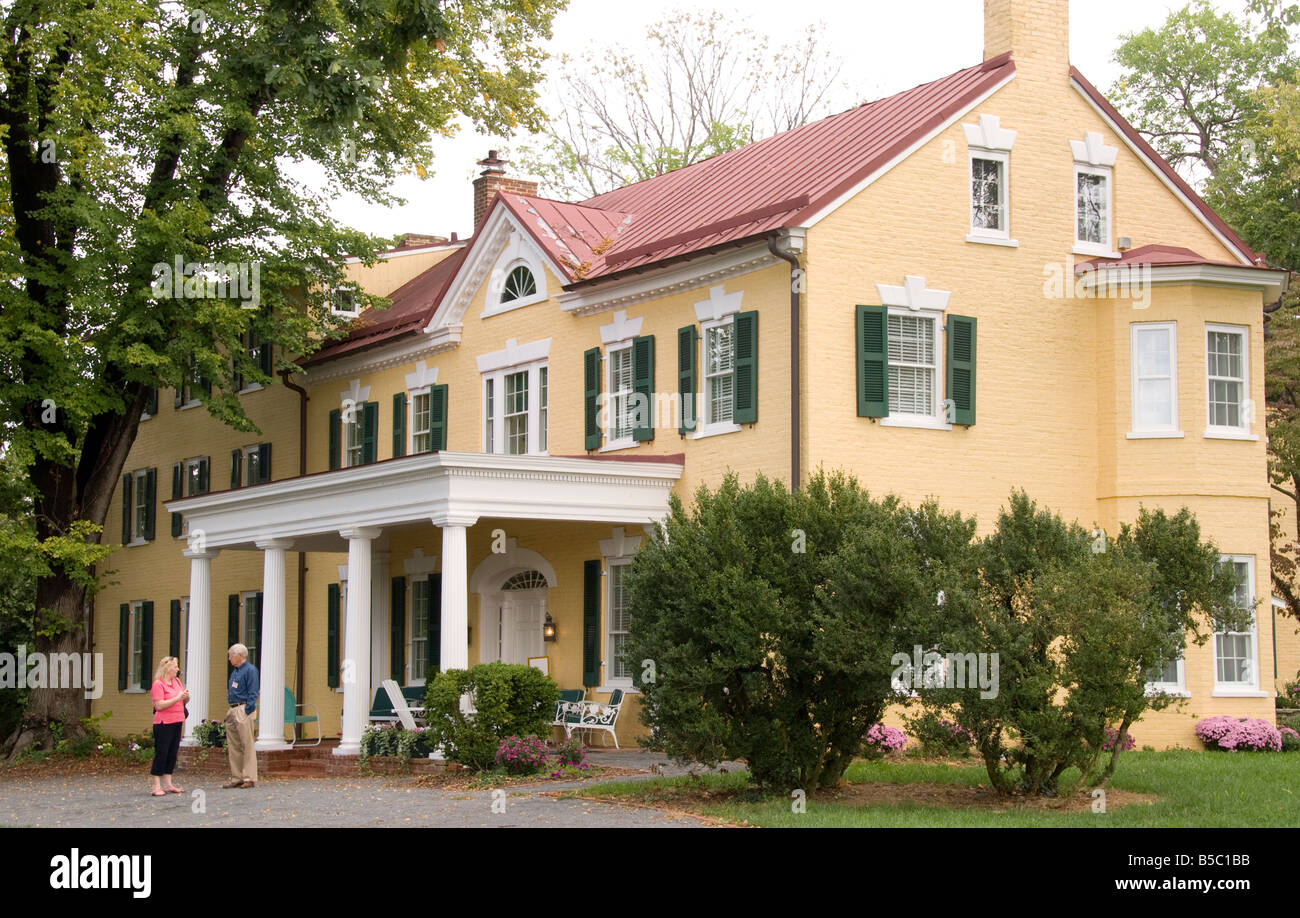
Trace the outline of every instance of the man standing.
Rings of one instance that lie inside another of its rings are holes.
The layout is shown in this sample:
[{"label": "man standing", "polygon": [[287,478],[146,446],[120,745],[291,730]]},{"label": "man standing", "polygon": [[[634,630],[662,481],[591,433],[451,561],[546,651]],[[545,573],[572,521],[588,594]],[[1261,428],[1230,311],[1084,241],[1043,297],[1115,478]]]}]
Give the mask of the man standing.
[{"label": "man standing", "polygon": [[228,660],[235,670],[229,675],[228,700],[230,706],[225,716],[226,742],[232,779],[224,788],[254,788],[257,778],[257,763],[252,722],[252,717],[260,691],[260,680],[258,670],[247,661],[248,649],[241,643],[236,643],[228,649]]}]

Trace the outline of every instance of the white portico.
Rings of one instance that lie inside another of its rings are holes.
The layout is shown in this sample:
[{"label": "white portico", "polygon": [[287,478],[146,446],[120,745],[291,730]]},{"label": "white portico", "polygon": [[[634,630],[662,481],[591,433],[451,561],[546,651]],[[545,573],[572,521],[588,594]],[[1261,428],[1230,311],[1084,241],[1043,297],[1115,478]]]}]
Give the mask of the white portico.
[{"label": "white portico", "polygon": [[433,525],[441,530],[441,582],[440,665],[443,670],[468,666],[467,631],[470,579],[466,531],[482,518],[645,525],[666,516],[670,490],[682,473],[681,457],[656,457],[647,461],[615,461],[580,457],[518,456],[443,451],[422,454],[167,502],[167,510],[184,514],[190,528],[185,556],[191,559],[191,604],[187,630],[191,699],[184,737],[192,744],[194,725],[209,717],[207,671],[211,614],[211,560],[224,550],[264,552],[259,750],[282,748],[285,675],[285,552],[347,552],[346,659],[341,662],[343,697],[343,735],[336,754],[357,754],[373,688],[382,676],[375,673],[372,643],[374,616],[387,614],[382,583],[389,562],[381,547],[390,533]]}]

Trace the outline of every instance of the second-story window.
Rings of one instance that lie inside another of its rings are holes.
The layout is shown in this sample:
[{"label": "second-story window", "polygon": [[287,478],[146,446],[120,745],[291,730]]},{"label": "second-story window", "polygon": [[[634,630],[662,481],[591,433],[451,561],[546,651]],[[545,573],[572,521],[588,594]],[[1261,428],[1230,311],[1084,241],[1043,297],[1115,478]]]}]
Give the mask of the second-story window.
[{"label": "second-story window", "polygon": [[704,421],[706,426],[731,424],[733,418],[734,354],[734,323],[729,319],[724,322],[704,329],[705,378],[704,383]]},{"label": "second-story window", "polygon": [[541,454],[547,449],[546,418],[546,365],[539,364],[528,367],[512,368],[484,375],[484,451],[512,455]]},{"label": "second-story window", "polygon": [[1075,165],[1075,208],[1076,244],[1086,250],[1102,254],[1111,254],[1111,202],[1110,169]]},{"label": "second-story window", "polygon": [[1008,158],[1006,153],[990,151],[972,151],[970,160],[971,180],[971,214],[970,231],[972,236],[1006,238],[1009,233],[1007,181],[1007,170]]},{"label": "second-story window", "polygon": [[1250,425],[1247,408],[1247,341],[1245,328],[1235,326],[1207,325],[1207,436],[1239,436],[1248,434]]}]

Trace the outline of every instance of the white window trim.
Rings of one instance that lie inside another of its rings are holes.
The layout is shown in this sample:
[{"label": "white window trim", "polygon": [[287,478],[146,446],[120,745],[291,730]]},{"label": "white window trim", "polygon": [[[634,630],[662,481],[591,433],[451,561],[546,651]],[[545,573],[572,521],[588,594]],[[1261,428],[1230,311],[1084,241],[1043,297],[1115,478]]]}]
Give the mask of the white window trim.
[{"label": "white window trim", "polygon": [[123,692],[129,694],[144,693],[151,690],[152,684],[151,677],[146,688],[144,671],[150,662],[141,658],[142,671],[135,673],[135,681],[131,679],[130,666],[138,649],[136,645],[136,627],[143,611],[143,601],[136,601],[129,602],[128,635],[128,666],[127,687]]},{"label": "white window trim", "polygon": [[[356,290],[353,286],[341,285],[335,287],[329,299],[329,309],[330,315],[342,318],[353,319],[359,317],[361,310],[357,302]],[[351,304],[350,311],[337,308],[337,298],[339,294],[346,294]]]},{"label": "white window trim", "polygon": [[[1179,426],[1177,322],[1130,323],[1130,382],[1131,394],[1129,439],[1166,438],[1181,438],[1185,436]],[[1135,426],[1139,416],[1139,384],[1138,373],[1139,363],[1137,346],[1138,330],[1164,329],[1168,332],[1170,348],[1171,427],[1140,429]]]},{"label": "white window trim", "polygon": [[[969,227],[966,242],[992,244],[1018,247],[1018,242],[1010,237],[1009,185],[1009,151],[995,150],[972,145],[969,149],[968,164]],[[1003,229],[995,230],[977,227],[973,223],[974,212],[973,189],[973,164],[976,159],[996,161],[1000,164],[1000,176],[999,185],[1000,195],[999,208],[1002,215]]]},{"label": "white window trim", "polygon": [[[415,650],[414,630],[413,626],[415,609],[413,585],[417,582],[430,583],[430,575],[426,573],[408,576],[412,588],[407,590],[407,607],[404,611],[406,626],[406,668],[408,686],[426,685],[426,675],[422,672],[417,676],[414,672]],[[429,658],[430,641],[427,621],[425,641],[426,649],[425,657],[427,662]],[[429,619],[432,620],[432,586],[430,586],[429,605]]]},{"label": "white window trim", "polygon": [[[548,451],[540,449],[540,393],[539,370],[548,367],[548,358],[502,367],[481,374],[480,397],[481,436],[483,441],[483,453],[506,455],[505,407],[505,377],[520,372],[528,372],[529,401],[528,408],[528,448],[523,455],[548,455]],[[493,443],[487,443],[487,384],[488,379],[493,380],[494,396]]]},{"label": "white window trim", "polygon": [[[241,449],[243,465],[241,472],[241,478],[242,486],[247,486],[253,483],[249,479],[248,471],[250,467],[250,457],[257,454],[260,446],[269,441],[263,441],[263,443],[252,444],[244,447]],[[268,473],[266,480],[268,483],[271,479]]]},{"label": "white window trim", "polygon": [[[364,464],[364,445],[363,434],[364,402],[356,402],[353,406],[350,420],[345,416],[341,416],[340,420],[341,432],[341,468],[353,468]],[[354,465],[349,461],[350,455],[349,433],[350,429],[356,431],[358,440],[357,447],[360,451],[360,461]]]},{"label": "white window trim", "polygon": [[414,446],[414,438],[416,434],[414,426],[416,413],[415,408],[415,401],[417,396],[426,395],[430,396],[430,428],[428,432],[431,440],[432,426],[431,420],[432,416],[432,406],[431,401],[432,385],[427,385],[420,388],[409,390],[407,394],[406,443],[406,455],[417,455]]},{"label": "white window trim", "polygon": [[138,503],[140,494],[145,493],[148,469],[140,469],[132,472],[131,519],[131,539],[128,546],[139,546],[149,544],[138,529]]},{"label": "white window trim", "polygon": [[[733,421],[718,421],[706,420],[711,411],[711,400],[708,389],[707,354],[708,331],[728,325],[733,326],[733,368],[735,359],[734,352],[734,321],[736,313],[730,313],[722,317],[701,321],[699,373],[700,404],[698,413],[697,429],[692,435],[692,439],[700,439],[741,431],[741,426]],[[733,413],[735,392],[733,387]]]},{"label": "white window trim", "polygon": [[1192,696],[1186,689],[1185,668],[1185,650],[1184,655],[1179,657],[1176,663],[1176,669],[1177,677],[1176,682],[1171,683],[1167,682],[1150,681],[1146,683],[1146,695],[1166,694],[1174,697],[1187,698]]},{"label": "white window trim", "polygon": [[597,687],[597,692],[608,693],[620,688],[625,694],[638,692],[630,677],[615,678],[612,674],[614,666],[614,656],[611,650],[611,628],[613,608],[613,568],[629,566],[633,560],[633,554],[621,557],[606,557],[605,619],[602,635],[602,653],[605,663],[602,669],[603,684]]},{"label": "white window trim", "polygon": [[[245,380],[244,379],[242,387],[237,394],[245,394],[261,390],[263,386],[261,383]],[[249,352],[253,346],[251,342],[244,339],[251,339],[251,335],[241,336],[241,342],[244,347],[245,353]],[[271,347],[270,342],[262,341],[261,346]],[[251,352],[249,356],[251,360]]]},{"label": "white window trim", "polygon": [[[1258,623],[1257,616],[1252,613],[1252,625],[1249,632],[1214,632],[1215,636],[1222,634],[1232,634],[1237,635],[1250,634],[1250,669],[1252,678],[1250,683],[1221,683],[1219,679],[1218,654],[1217,641],[1212,641],[1213,690],[1212,697],[1273,697],[1270,693],[1261,691],[1259,684]],[[1220,555],[1220,561],[1229,564],[1244,562],[1248,565],[1248,581],[1252,600],[1256,599],[1256,570],[1255,557],[1251,555]]]},{"label": "white window trim", "polygon": [[[889,306],[887,310],[887,318],[894,315],[930,319],[934,321],[935,378],[933,390],[936,412],[932,415],[915,414],[898,412],[891,403],[888,415],[879,418],[879,425],[886,427],[902,427],[941,430],[951,430],[953,425],[945,421],[944,401],[945,371],[945,313],[941,311]],[[886,355],[886,374],[888,371],[888,355]]]},{"label": "white window trim", "polygon": [[[1251,420],[1247,409],[1250,401],[1250,343],[1249,326],[1206,323],[1205,328],[1206,380],[1205,386],[1206,400],[1206,424],[1203,437],[1214,439],[1226,439],[1258,441],[1259,437],[1251,433]],[[1216,332],[1238,335],[1241,339],[1242,371],[1241,389],[1242,397],[1239,407],[1240,426],[1213,425],[1210,421],[1210,382],[1208,361],[1209,335]]]},{"label": "white window trim", "polygon": [[[526,239],[520,231],[512,228],[507,242],[493,267],[485,294],[484,307],[480,319],[505,313],[537,303],[548,299],[547,279],[541,255],[530,241]],[[506,279],[515,267],[526,266],[532,274],[536,288],[535,295],[502,303],[501,299]]]},{"label": "white window trim", "polygon": [[606,423],[602,430],[602,438],[606,441],[598,452],[607,452],[630,448],[639,445],[633,438],[633,431],[629,430],[625,436],[617,439],[611,439],[609,434],[613,427],[615,388],[613,382],[613,356],[617,353],[627,352],[631,356],[633,342],[630,338],[607,344],[602,358],[604,383],[603,389]]},{"label": "white window trim", "polygon": [[[1074,162],[1073,181],[1071,192],[1073,201],[1072,213],[1073,219],[1072,237],[1074,254],[1120,258],[1121,253],[1114,250],[1113,172],[1112,167],[1078,162]],[[1078,232],[1079,223],[1078,202],[1078,178],[1084,174],[1100,176],[1105,179],[1106,195],[1106,219],[1105,223],[1106,239],[1104,243],[1096,243],[1079,239]]]}]

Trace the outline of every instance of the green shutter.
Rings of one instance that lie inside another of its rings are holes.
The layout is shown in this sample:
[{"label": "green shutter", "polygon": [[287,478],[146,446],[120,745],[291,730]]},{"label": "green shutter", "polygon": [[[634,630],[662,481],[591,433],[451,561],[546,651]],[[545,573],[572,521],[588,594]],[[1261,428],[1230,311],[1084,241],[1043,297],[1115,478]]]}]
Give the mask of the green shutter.
[{"label": "green shutter", "polygon": [[169,609],[169,656],[179,658],[181,638],[180,630],[181,626],[181,600],[172,598]]},{"label": "green shutter", "polygon": [[198,494],[204,494],[209,493],[210,489],[209,462],[209,457],[204,457],[199,460],[198,471]]},{"label": "green shutter", "polygon": [[[178,499],[183,496],[183,463],[177,463],[173,464],[172,489],[172,499]],[[176,512],[170,513],[171,521],[171,536],[180,537],[183,533],[183,514]]]},{"label": "green shutter", "polygon": [[857,415],[863,417],[888,417],[888,334],[887,311],[884,306],[868,306],[858,305],[856,313],[857,368]]},{"label": "green shutter", "polygon": [[[228,594],[228,648],[240,642],[239,616],[240,608],[240,598],[238,594]],[[234,670],[227,657],[228,665],[227,670],[228,674]]]},{"label": "green shutter", "polygon": [[393,420],[392,453],[393,457],[400,457],[405,455],[406,435],[407,398],[405,393],[400,392],[393,395]]},{"label": "green shutter", "polygon": [[739,424],[751,424],[757,421],[757,335],[758,315],[757,311],[739,312],[734,320],[733,411],[733,422]]},{"label": "green shutter", "polygon": [[154,387],[150,387],[147,391],[144,413],[148,414],[152,416],[156,415],[158,411],[158,390]]},{"label": "green shutter", "polygon": [[340,645],[339,636],[340,614],[340,587],[338,583],[328,583],[327,588],[327,685],[332,688],[338,688],[340,684],[340,664],[339,657]]},{"label": "green shutter", "polygon": [[339,409],[334,409],[329,414],[328,448],[329,452],[329,469],[334,470],[340,468],[340,439],[341,413]]},{"label": "green shutter", "polygon": [[[392,578],[390,617],[391,628],[390,635],[391,678],[400,685],[405,684],[405,620],[406,598],[406,577],[398,576]],[[411,678],[418,678],[415,673]]]},{"label": "green shutter", "polygon": [[446,450],[447,434],[448,384],[432,386],[430,392],[430,448],[435,451]]},{"label": "green shutter", "polygon": [[642,417],[643,425],[635,427],[632,438],[638,442],[653,441],[654,434],[654,336],[636,336],[633,340],[633,391],[643,413]]},{"label": "green shutter", "polygon": [[947,332],[947,397],[952,400],[954,407],[951,423],[969,426],[975,424],[976,410],[976,318],[949,314]]},{"label": "green shutter", "polygon": [[261,372],[270,377],[273,371],[273,347],[271,341],[262,341],[259,348],[259,355],[258,364]]},{"label": "green shutter", "polygon": [[585,449],[590,450],[600,449],[601,444],[601,430],[599,424],[600,368],[601,355],[599,348],[593,348],[584,352],[584,419]]},{"label": "green shutter", "polygon": [[583,684],[588,687],[599,685],[599,632],[601,581],[601,560],[589,560],[584,562],[583,589]]},{"label": "green shutter", "polygon": [[428,652],[429,670],[435,674],[441,671],[441,578],[442,574],[433,574],[429,576],[430,586],[430,603],[428,629]]},{"label": "green shutter", "polygon": [[362,407],[362,464],[375,463],[377,456],[378,402],[366,402]]},{"label": "green shutter", "polygon": [[125,691],[127,686],[129,663],[130,613],[130,607],[128,603],[122,603],[120,607],[119,640],[118,683],[118,691]]},{"label": "green shutter", "polygon": [[141,656],[143,670],[139,675],[141,687],[147,685],[152,686],[152,669],[156,664],[153,658],[153,601],[144,601],[141,608],[142,624]]},{"label": "green shutter", "polygon": [[257,448],[258,456],[258,481],[249,483],[262,483],[272,481],[271,449],[273,445],[268,441],[267,443],[259,444]]},{"label": "green shutter", "polygon": [[697,330],[693,324],[679,329],[678,334],[679,365],[678,374],[679,407],[680,411],[679,434],[683,435],[695,429],[697,424],[695,395],[697,386],[696,355]]},{"label": "green shutter", "polygon": [[156,469],[150,469],[146,471],[145,482],[145,491],[146,513],[144,539],[151,542],[155,537],[156,497]]},{"label": "green shutter", "polygon": [[132,518],[133,514],[132,495],[132,475],[124,474],[122,480],[122,544],[129,544],[132,540]]},{"label": "green shutter", "polygon": [[[243,454],[241,449],[233,449],[231,455],[231,467],[230,486],[232,489],[241,487],[242,481],[242,460]],[[250,484],[253,483],[250,479]]]}]

